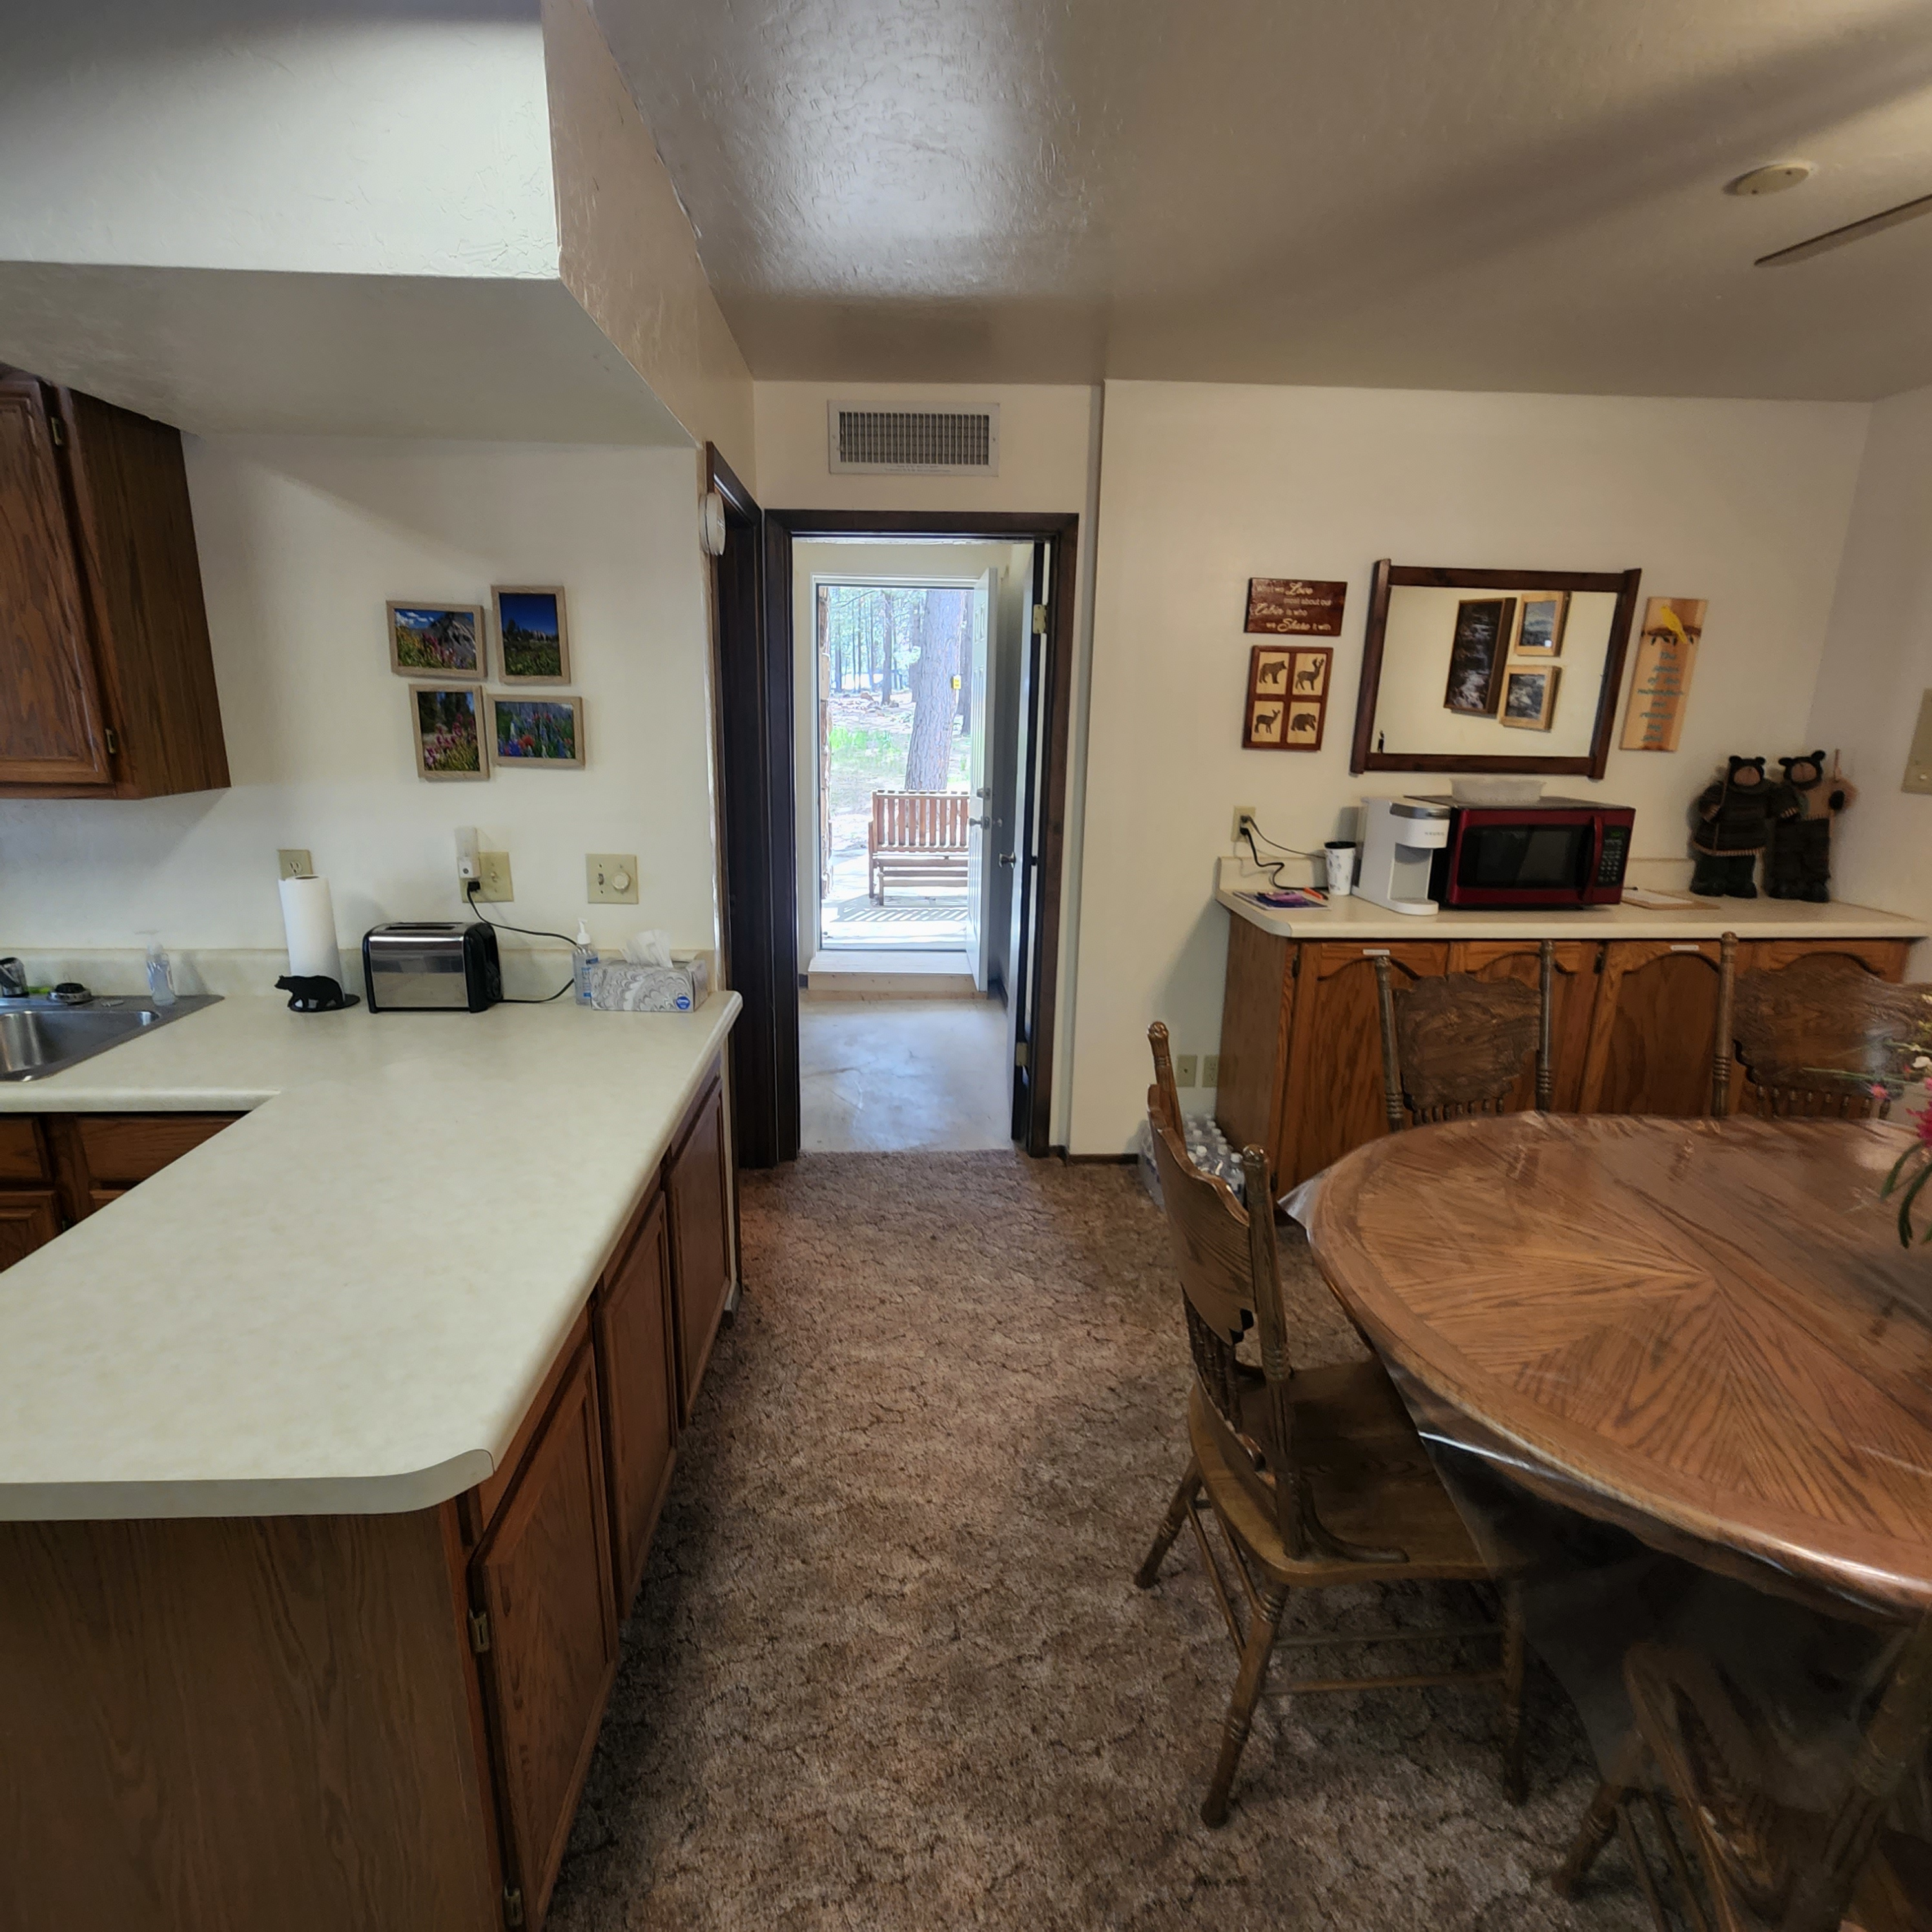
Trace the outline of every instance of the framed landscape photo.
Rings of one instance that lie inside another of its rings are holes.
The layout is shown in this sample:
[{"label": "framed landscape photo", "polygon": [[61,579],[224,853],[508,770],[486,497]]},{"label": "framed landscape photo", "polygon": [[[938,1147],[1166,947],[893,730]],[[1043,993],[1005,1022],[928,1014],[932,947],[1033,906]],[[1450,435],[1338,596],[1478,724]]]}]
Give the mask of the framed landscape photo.
[{"label": "framed landscape photo", "polygon": [[1462,715],[1493,716],[1496,712],[1516,604],[1514,598],[1490,598],[1460,601],[1451,646],[1444,708]]},{"label": "framed landscape photo", "polygon": [[386,605],[392,668],[397,674],[415,679],[426,676],[481,680],[485,676],[484,607],[392,600]]},{"label": "framed landscape photo", "polygon": [[1552,729],[1561,671],[1557,667],[1512,668],[1508,674],[1500,723],[1510,728],[1546,731]]},{"label": "framed landscape photo", "polygon": [[484,779],[488,776],[488,755],[482,728],[482,693],[473,686],[447,686],[412,685],[409,694],[419,777],[431,781]]},{"label": "framed landscape photo", "polygon": [[493,586],[502,680],[510,684],[561,684],[570,682],[571,670],[565,592],[562,586]]},{"label": "framed landscape photo", "polygon": [[500,768],[520,766],[555,769],[584,767],[584,699],[576,696],[552,698],[491,696],[493,753]]},{"label": "framed landscape photo", "polygon": [[1514,651],[1519,656],[1555,658],[1561,653],[1564,622],[1568,610],[1569,594],[1566,592],[1526,592],[1520,599],[1520,614]]}]

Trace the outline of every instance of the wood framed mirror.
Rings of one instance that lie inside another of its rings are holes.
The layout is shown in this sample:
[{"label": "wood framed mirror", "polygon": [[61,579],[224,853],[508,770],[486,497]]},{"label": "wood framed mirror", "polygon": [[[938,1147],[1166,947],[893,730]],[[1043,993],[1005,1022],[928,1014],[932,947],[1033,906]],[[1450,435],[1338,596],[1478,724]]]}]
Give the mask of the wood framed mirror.
[{"label": "wood framed mirror", "polygon": [[1382,770],[1567,774],[1601,778],[1606,767],[1641,574],[1636,568],[1619,572],[1528,572],[1395,566],[1384,558],[1374,567],[1350,767],[1352,772]]}]

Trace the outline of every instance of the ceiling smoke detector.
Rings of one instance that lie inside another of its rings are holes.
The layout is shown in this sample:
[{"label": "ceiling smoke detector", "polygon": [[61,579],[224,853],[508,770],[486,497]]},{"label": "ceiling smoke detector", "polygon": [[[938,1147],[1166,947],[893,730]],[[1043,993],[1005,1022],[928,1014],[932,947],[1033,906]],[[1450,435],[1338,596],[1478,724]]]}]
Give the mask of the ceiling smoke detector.
[{"label": "ceiling smoke detector", "polygon": [[1816,164],[1804,160],[1783,160],[1755,167],[1726,184],[1725,193],[1738,196],[1760,196],[1780,193],[1802,184],[1816,172]]}]

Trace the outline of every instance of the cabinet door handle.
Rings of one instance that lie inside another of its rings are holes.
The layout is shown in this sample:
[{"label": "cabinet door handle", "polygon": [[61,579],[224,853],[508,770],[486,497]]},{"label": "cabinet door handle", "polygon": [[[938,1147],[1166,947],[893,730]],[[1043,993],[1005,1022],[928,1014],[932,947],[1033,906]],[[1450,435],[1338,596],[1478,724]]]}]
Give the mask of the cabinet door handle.
[{"label": "cabinet door handle", "polygon": [[1701,951],[1701,946],[1696,943],[1671,943],[1669,946],[1670,952],[1675,953],[1696,953]]},{"label": "cabinet door handle", "polygon": [[1361,949],[1363,957],[1391,957],[1392,949],[1387,947],[1364,947]]}]

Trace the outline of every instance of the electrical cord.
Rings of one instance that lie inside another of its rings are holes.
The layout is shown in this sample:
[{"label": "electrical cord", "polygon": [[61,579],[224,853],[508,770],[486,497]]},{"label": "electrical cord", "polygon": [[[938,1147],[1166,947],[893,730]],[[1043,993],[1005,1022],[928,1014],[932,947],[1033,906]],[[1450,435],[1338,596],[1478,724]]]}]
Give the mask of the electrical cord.
[{"label": "electrical cord", "polygon": [[[526,936],[548,937],[559,939],[574,949],[575,940],[548,930],[526,928],[492,918],[475,896],[482,882],[472,880],[465,883],[466,901],[481,919],[496,929],[509,931]],[[572,990],[575,982],[574,974],[556,993],[540,998],[503,995],[504,1004],[549,1004]]]}]

